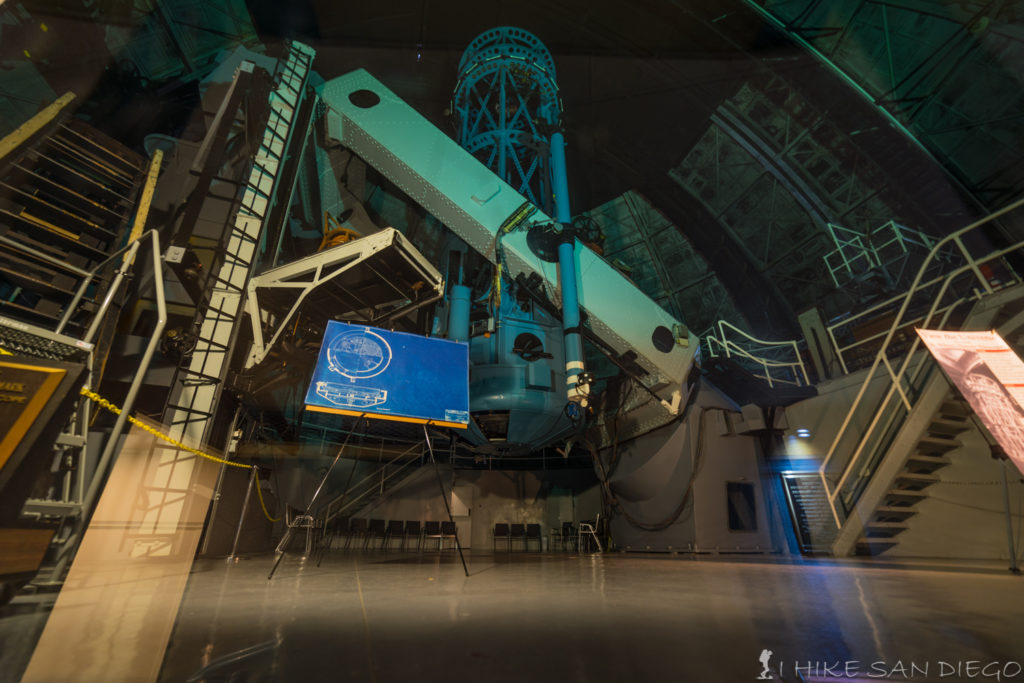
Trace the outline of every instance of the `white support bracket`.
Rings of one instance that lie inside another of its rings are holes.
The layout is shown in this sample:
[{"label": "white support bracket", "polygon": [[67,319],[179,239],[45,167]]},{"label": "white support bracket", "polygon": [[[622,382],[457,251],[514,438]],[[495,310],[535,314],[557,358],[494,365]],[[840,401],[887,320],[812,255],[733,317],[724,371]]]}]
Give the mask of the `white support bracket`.
[{"label": "white support bracket", "polygon": [[[416,301],[396,290],[389,301],[375,301],[376,306],[388,306],[391,312],[406,311],[410,305],[420,306],[443,297],[444,283],[442,275],[401,233],[391,227],[381,231],[273,269],[251,279],[247,288],[247,312],[253,331],[253,346],[246,360],[245,368],[251,368],[263,361],[288,327],[297,312],[316,290],[337,280],[347,273],[365,266],[370,274],[382,280],[383,275],[366,262],[374,256],[386,251],[392,252],[412,275],[409,279],[422,282]],[[290,290],[297,295],[286,312],[278,316],[266,332],[265,306],[260,304],[260,292]],[[339,309],[331,312],[330,318],[349,312]]]}]

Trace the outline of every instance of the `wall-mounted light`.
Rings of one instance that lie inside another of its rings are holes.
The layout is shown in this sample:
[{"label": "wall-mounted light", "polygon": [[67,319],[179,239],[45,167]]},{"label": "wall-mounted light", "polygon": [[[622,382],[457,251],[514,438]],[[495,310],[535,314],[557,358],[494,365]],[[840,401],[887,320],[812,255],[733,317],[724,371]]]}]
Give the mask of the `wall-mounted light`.
[{"label": "wall-mounted light", "polygon": [[809,430],[805,428],[800,428],[795,431],[798,438],[810,438],[811,434]]}]

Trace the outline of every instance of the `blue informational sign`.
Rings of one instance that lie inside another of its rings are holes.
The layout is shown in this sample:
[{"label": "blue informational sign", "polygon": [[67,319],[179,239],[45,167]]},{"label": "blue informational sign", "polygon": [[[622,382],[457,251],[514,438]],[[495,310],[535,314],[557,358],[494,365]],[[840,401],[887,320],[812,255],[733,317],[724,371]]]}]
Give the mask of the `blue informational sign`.
[{"label": "blue informational sign", "polygon": [[466,428],[469,420],[468,371],[468,345],[464,343],[330,321],[325,333],[318,360],[305,400],[306,410],[351,415],[365,415],[379,418]]}]

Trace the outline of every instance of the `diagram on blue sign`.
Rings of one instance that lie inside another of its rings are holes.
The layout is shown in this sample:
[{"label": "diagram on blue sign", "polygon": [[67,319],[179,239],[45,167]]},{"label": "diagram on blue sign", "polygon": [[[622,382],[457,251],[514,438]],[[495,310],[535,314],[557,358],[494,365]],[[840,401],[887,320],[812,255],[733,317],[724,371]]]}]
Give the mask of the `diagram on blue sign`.
[{"label": "diagram on blue sign", "polygon": [[[346,331],[335,337],[331,342],[327,350],[328,366],[330,372],[345,376],[352,383],[374,377],[384,372],[392,361],[392,348],[383,337],[368,329]],[[386,403],[388,395],[387,390],[354,386],[350,384],[322,381],[317,381],[315,387],[315,393],[333,404],[341,407],[365,409]]]},{"label": "diagram on blue sign", "polygon": [[316,383],[315,393],[335,405],[354,408],[367,408],[386,403],[388,394],[386,390],[362,388],[339,383],[332,383],[320,381]]},{"label": "diagram on blue sign", "polygon": [[353,381],[372,378],[384,372],[392,361],[392,353],[390,345],[382,336],[368,329],[348,331],[338,335],[331,342],[328,349],[329,369],[348,378]]}]

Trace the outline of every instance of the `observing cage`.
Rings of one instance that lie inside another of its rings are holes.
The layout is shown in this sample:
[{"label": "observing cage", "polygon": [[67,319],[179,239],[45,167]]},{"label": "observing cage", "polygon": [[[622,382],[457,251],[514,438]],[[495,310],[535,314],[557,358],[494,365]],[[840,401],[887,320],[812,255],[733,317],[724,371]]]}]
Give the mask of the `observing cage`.
[{"label": "observing cage", "polygon": [[559,124],[561,105],[553,59],[543,43],[529,32],[514,27],[499,27],[479,35],[463,53],[459,66],[460,75],[454,93],[451,109],[455,121],[457,141],[480,161],[493,170],[521,194],[547,213],[552,213],[552,193],[548,163],[549,137]]}]

